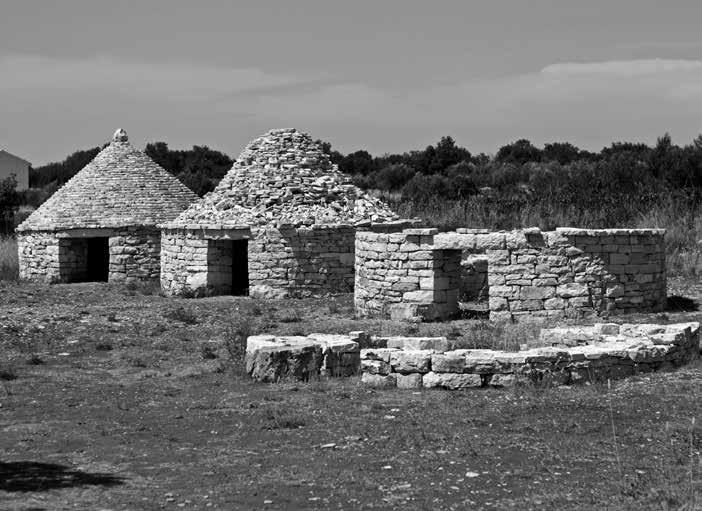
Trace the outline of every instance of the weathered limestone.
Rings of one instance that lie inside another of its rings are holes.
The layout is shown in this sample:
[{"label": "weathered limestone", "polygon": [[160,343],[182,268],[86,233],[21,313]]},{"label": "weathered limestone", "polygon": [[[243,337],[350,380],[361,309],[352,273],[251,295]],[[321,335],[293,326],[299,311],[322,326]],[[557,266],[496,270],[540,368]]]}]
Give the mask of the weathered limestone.
[{"label": "weathered limestone", "polygon": [[422,342],[423,349],[412,349],[417,345],[411,337],[402,342],[396,337],[395,347],[364,349],[360,352],[362,381],[366,385],[385,388],[442,388],[452,390],[489,386],[500,387],[522,384],[563,385],[622,378],[633,374],[661,370],[686,364],[700,356],[700,323],[695,322],[669,325],[633,324],[597,324],[593,326],[542,330],[541,339],[547,345],[516,352],[447,348],[447,339],[437,338],[433,350],[429,341]]},{"label": "weathered limestone", "polygon": [[[169,295],[193,295],[220,294],[214,282],[221,281],[222,268],[227,266],[226,257],[218,259],[209,240],[231,237],[232,233],[241,232],[240,239],[247,239],[247,274],[249,295],[270,298],[298,297],[351,291],[354,281],[354,240],[356,231],[366,229],[385,231],[399,230],[414,222],[400,220],[385,204],[356,187],[331,162],[320,146],[309,135],[293,129],[273,130],[251,142],[244,150],[215,190],[182,214],[174,221],[163,225],[163,248],[162,287]],[[189,244],[193,244],[193,250],[181,250]]]},{"label": "weathered limestone", "polygon": [[494,233],[466,229],[440,234],[433,230],[409,230],[389,235],[358,233],[356,241],[356,310],[360,316],[382,316],[408,319],[413,316],[428,319],[445,318],[456,312],[457,296],[476,296],[486,290],[475,261],[480,265],[487,261],[487,290],[491,320],[517,320],[523,317],[566,318],[631,311],[659,311],[664,307],[666,296],[664,229],[616,229],[594,230],[560,228],[552,232],[542,232],[538,229]]},{"label": "weathered limestone", "polygon": [[458,312],[458,291],[460,284],[460,265],[461,251],[436,249],[433,242],[436,229],[406,229],[399,233],[386,233],[359,232],[356,236],[355,294],[354,298],[356,311],[359,316],[382,316],[394,319],[411,319],[417,317],[428,319],[445,319]]},{"label": "weathered limestone", "polygon": [[108,238],[109,266],[107,272],[109,281],[141,281],[158,280],[160,269],[160,232],[156,224],[173,219],[197,199],[196,195],[142,152],[130,145],[125,130],[117,130],[110,145],[105,148],[86,166],[26,219],[17,229],[20,278],[46,282],[72,282],[84,280],[92,263],[89,259],[88,246],[90,238]]},{"label": "weathered limestone", "polygon": [[311,334],[307,336],[283,336],[277,337],[270,335],[251,336],[247,339],[246,354],[246,371],[254,380],[264,382],[275,382],[288,379],[305,381],[321,377],[343,377],[357,374],[360,366],[359,332],[354,335]]}]

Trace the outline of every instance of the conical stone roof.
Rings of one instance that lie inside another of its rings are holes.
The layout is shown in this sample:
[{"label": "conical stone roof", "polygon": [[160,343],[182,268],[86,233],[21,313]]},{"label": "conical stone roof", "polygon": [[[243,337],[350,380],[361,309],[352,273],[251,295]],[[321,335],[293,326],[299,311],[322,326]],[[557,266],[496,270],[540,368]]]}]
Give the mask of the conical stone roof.
[{"label": "conical stone roof", "polygon": [[352,184],[349,177],[340,172],[310,135],[294,129],[274,129],[249,143],[215,190],[191,206],[165,227],[206,228],[230,228],[267,225],[279,226],[336,225],[342,224],[357,225],[395,221],[399,218],[387,205]]},{"label": "conical stone roof", "polygon": [[116,131],[109,146],[105,147],[99,154],[35,211],[18,227],[17,231],[74,229],[79,228],[117,228],[131,226],[154,226],[174,219],[199,197],[145,154],[130,144],[126,132],[120,129]]}]

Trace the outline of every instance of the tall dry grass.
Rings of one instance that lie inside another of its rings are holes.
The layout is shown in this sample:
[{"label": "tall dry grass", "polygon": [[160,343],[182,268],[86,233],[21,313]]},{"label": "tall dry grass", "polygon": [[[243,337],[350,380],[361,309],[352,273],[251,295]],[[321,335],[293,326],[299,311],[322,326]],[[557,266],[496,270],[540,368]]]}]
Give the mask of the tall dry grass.
[{"label": "tall dry grass", "polygon": [[702,238],[702,213],[695,207],[671,199],[660,203],[648,211],[639,215],[634,223],[634,227],[645,228],[662,228],[666,229],[665,241],[666,245],[667,267],[669,275],[687,277],[696,277],[700,269],[700,247],[698,243]]},{"label": "tall dry grass", "polygon": [[19,272],[17,248],[17,243],[15,237],[4,237],[0,236],[0,280],[9,280],[13,281],[19,279]]}]

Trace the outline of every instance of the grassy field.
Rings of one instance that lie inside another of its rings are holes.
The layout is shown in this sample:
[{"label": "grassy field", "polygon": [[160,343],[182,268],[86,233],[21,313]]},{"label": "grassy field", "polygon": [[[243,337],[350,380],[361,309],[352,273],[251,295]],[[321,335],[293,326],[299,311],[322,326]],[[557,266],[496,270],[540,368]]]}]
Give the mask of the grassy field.
[{"label": "grassy field", "polygon": [[[357,378],[301,384],[260,385],[251,383],[242,372],[243,341],[248,332],[278,333],[343,332],[362,328],[374,333],[442,333],[460,337],[473,346],[513,346],[534,332],[528,327],[496,327],[476,320],[413,326],[383,321],[354,321],[351,297],[287,301],[264,301],[227,297],[192,300],[161,298],[153,288],[85,284],[46,286],[0,282],[0,509],[480,509],[699,509],[702,435],[699,428],[702,367],[698,364],[674,373],[651,374],[601,386],[466,391],[379,391],[362,388]],[[698,319],[698,312],[667,312],[651,316],[641,315],[628,319],[666,322]],[[699,301],[699,286],[672,281],[672,292]]]}]

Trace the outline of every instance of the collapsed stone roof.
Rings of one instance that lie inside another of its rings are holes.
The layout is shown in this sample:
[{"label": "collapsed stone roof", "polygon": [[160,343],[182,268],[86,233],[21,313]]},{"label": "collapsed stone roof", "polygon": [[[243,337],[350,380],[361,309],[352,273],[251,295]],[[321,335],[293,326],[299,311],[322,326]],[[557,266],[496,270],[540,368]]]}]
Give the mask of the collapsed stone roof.
[{"label": "collapsed stone roof", "polygon": [[294,129],[274,129],[249,143],[214,191],[190,207],[165,227],[205,228],[229,228],[265,225],[290,226],[385,223],[398,220],[398,216],[384,203],[352,184],[349,177],[340,172],[310,135]]},{"label": "collapsed stone roof", "polygon": [[130,145],[125,130],[116,131],[109,146],[105,147],[99,154],[35,211],[18,227],[17,231],[74,229],[79,228],[116,228],[130,226],[153,226],[172,220],[198,199],[197,195],[141,151]]}]

